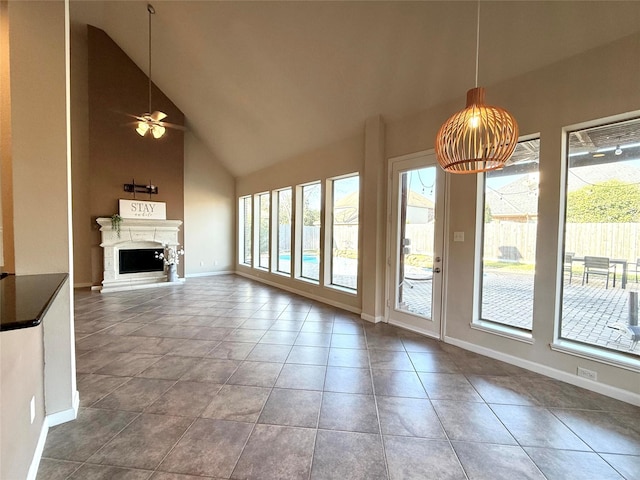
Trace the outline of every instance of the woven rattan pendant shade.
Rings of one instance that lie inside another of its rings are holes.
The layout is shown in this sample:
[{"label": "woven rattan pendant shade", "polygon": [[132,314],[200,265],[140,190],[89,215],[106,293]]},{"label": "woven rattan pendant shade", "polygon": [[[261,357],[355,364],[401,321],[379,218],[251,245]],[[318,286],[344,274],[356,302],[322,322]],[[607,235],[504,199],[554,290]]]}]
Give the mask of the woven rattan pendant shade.
[{"label": "woven rattan pendant shade", "polygon": [[450,117],[441,127],[437,135],[435,148],[438,162],[445,171],[453,173],[475,173],[502,168],[513,153],[518,139],[518,125],[512,115],[503,108],[484,105],[484,88],[478,87],[468,91],[466,108]]}]

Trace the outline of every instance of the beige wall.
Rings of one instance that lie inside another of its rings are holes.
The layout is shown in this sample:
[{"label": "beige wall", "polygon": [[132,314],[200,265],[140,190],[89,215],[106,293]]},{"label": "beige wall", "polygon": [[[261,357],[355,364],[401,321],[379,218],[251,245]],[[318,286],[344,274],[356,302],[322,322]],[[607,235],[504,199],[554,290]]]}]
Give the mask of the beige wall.
[{"label": "beige wall", "polygon": [[185,183],[184,190],[185,218],[184,222],[185,254],[185,272],[188,277],[220,272],[229,272],[235,270],[234,259],[234,222],[235,205],[234,194],[235,182],[230,173],[219,163],[208,149],[194,134],[187,132],[185,136]]},{"label": "beige wall", "polygon": [[[25,479],[40,435],[45,416],[44,401],[44,361],[42,345],[43,341],[43,330],[42,326],[10,331],[0,332],[0,376],[1,380],[0,397],[0,429],[1,434],[0,465],[0,479]],[[35,396],[36,414],[33,424],[30,418],[30,400]]]},{"label": "beige wall", "polygon": [[[9,3],[11,78],[11,115],[14,222],[16,274],[68,273],[72,276],[70,242],[70,194],[67,99],[68,58],[65,3],[61,1],[13,2]],[[6,404],[3,396],[1,458],[13,460],[3,466],[2,478],[24,478],[33,459],[38,436],[46,427],[44,415],[54,423],[74,418],[77,410],[77,395],[75,381],[75,355],[73,341],[72,293],[67,285],[57,296],[41,327],[15,332],[2,332],[2,395],[11,394],[11,399]],[[24,424],[24,411],[33,395],[36,396],[37,413],[34,425]],[[38,112],[46,124],[34,129],[34,112]],[[23,386],[12,385],[12,378]],[[48,364],[45,372],[45,354]]]},{"label": "beige wall", "polygon": [[[521,135],[541,134],[539,225],[533,330],[535,342],[530,344],[470,328],[474,313],[474,286],[477,184],[475,176],[451,176],[448,194],[448,229],[445,235],[445,291],[454,293],[446,296],[444,307],[445,335],[446,341],[605,393],[640,404],[640,385],[637,372],[551,350],[549,346],[554,339],[558,278],[560,203],[563,127],[630,112],[640,113],[640,61],[640,35],[634,35],[542,69],[487,88],[488,103],[508,108],[519,121]],[[457,100],[414,115],[380,124],[368,119],[365,138],[354,139],[341,145],[334,145],[286,161],[265,171],[239,178],[236,185],[236,197],[337,175],[351,169],[377,176],[375,152],[383,151],[387,159],[433,148],[437,130],[450,115],[464,107],[464,91]],[[371,264],[380,254],[375,239],[383,237],[386,215],[375,215],[371,205],[377,198],[372,192],[377,179],[363,178],[365,201],[361,227],[367,233],[362,240],[361,255],[368,259],[360,297],[345,303],[364,313],[363,318],[375,320],[380,299],[380,268],[372,269]],[[331,290],[237,265],[238,272],[335,303],[337,299]],[[575,375],[578,365],[597,371],[599,384],[584,382]],[[453,231],[465,231],[465,242],[453,242]],[[376,146],[377,135],[384,126],[384,145]],[[361,145],[367,145],[366,167],[363,171],[364,154]]]},{"label": "beige wall", "polygon": [[[68,235],[67,170],[67,135],[64,9],[63,1],[50,2],[12,2],[9,6],[11,27],[12,142],[14,222],[16,274],[69,271]],[[34,122],[34,112],[41,112],[42,118],[46,119],[46,127],[34,128],[39,121]],[[33,31],[35,24],[40,30],[37,35]],[[50,22],[45,18],[48,14],[53,15]]]},{"label": "beige wall", "polygon": [[386,252],[386,216],[387,174],[385,158],[385,126],[380,116],[376,116],[367,120],[365,126],[365,144],[362,189],[363,208],[361,213],[362,223],[362,278],[368,280],[361,283],[362,304],[361,309],[362,317],[373,322],[384,321],[384,315]]},{"label": "beige wall", "polygon": [[[324,181],[329,178],[352,173],[362,174],[364,163],[364,130],[362,134],[342,141],[301,155],[264,170],[236,179],[236,211],[237,209],[237,199],[243,195],[268,191],[315,181]],[[311,297],[360,313],[361,309],[361,292],[355,295],[332,288],[290,278],[290,277],[249,268],[242,265],[237,265],[237,244],[234,260],[238,272]],[[295,254],[295,246],[292,246],[292,258]],[[360,277],[358,284],[363,285]]]},{"label": "beige wall", "polygon": [[[519,121],[521,135],[541,133],[539,215],[533,328],[535,343],[528,344],[472,329],[474,286],[473,282],[476,193],[475,177],[452,176],[448,193],[449,229],[446,236],[446,290],[455,294],[449,294],[445,305],[446,335],[449,340],[472,349],[516,362],[532,362],[527,366],[579,383],[575,374],[578,365],[597,371],[600,385],[582,385],[598,389],[603,385],[623,390],[621,396],[640,404],[640,383],[638,373],[551,350],[548,345],[554,340],[558,262],[562,239],[559,233],[563,127],[629,112],[640,113],[640,61],[640,35],[635,35],[487,89],[488,103],[507,107]],[[433,140],[441,123],[446,117],[464,106],[463,97],[456,103],[387,125],[387,157],[433,148]],[[465,231],[465,243],[452,242],[453,231]]]}]

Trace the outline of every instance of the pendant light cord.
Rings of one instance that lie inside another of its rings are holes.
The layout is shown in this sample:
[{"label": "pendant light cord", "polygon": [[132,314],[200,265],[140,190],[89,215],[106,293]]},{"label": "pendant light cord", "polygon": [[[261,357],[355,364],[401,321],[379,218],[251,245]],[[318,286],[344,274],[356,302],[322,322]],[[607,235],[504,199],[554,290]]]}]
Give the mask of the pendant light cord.
[{"label": "pendant light cord", "polygon": [[479,60],[479,52],[480,30],[480,0],[478,0],[477,5],[477,22],[476,45],[476,59],[475,82],[475,87],[478,88],[478,82]]}]

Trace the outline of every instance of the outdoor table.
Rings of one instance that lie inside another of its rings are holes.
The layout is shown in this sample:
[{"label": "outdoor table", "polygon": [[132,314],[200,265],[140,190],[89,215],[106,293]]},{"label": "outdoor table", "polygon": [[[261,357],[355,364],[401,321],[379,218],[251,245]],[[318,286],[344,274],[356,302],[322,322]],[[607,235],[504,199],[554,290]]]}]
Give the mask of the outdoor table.
[{"label": "outdoor table", "polygon": [[[622,277],[621,288],[626,289],[628,264],[628,260],[624,259],[609,259],[610,264],[622,265]],[[580,262],[584,263],[584,257],[572,257],[572,262]]]}]

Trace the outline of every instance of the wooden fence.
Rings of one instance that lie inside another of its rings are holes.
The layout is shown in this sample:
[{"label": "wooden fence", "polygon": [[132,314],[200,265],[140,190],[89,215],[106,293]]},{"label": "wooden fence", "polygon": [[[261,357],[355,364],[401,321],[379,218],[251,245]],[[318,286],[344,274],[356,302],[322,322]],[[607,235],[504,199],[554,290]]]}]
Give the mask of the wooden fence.
[{"label": "wooden fence", "polygon": [[[571,223],[566,225],[566,252],[573,252],[578,256],[590,255],[626,259],[633,262],[640,257],[640,223]],[[500,259],[518,261],[524,263],[534,263],[537,231],[537,223],[492,222],[485,225],[484,248],[486,259]],[[406,235],[411,241],[410,250],[411,254],[433,254],[433,224],[409,224],[406,230]]]},{"label": "wooden fence", "polygon": [[[566,225],[566,252],[573,252],[578,256],[591,255],[625,259],[635,262],[636,258],[640,258],[640,223],[572,223]],[[484,245],[485,259],[508,260],[524,263],[535,263],[537,223],[492,222],[485,225]],[[410,224],[406,226],[406,237],[410,239],[409,250],[411,254],[422,254],[431,255],[433,251],[434,225],[430,224]],[[351,249],[358,245],[358,225],[340,225],[335,227],[334,238],[338,249]],[[316,250],[320,245],[319,227],[304,227],[305,250]],[[281,246],[287,250],[290,236],[288,229],[282,229]]]}]

